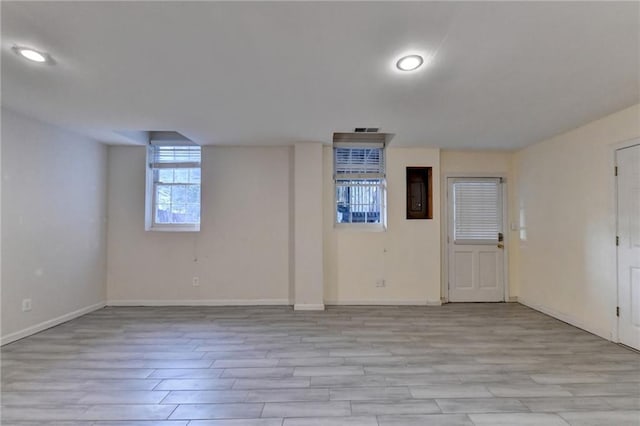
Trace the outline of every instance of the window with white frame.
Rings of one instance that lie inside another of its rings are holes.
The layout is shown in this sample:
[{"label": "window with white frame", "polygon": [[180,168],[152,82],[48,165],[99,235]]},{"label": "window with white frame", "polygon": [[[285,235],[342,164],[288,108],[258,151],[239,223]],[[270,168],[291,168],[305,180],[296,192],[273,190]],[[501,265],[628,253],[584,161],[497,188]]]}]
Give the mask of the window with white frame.
[{"label": "window with white frame", "polygon": [[147,230],[186,231],[199,231],[201,206],[201,146],[173,146],[149,145],[148,151],[146,225]]},{"label": "window with white frame", "polygon": [[334,143],[334,150],[335,212],[337,224],[384,224],[386,211],[385,152],[383,143]]}]

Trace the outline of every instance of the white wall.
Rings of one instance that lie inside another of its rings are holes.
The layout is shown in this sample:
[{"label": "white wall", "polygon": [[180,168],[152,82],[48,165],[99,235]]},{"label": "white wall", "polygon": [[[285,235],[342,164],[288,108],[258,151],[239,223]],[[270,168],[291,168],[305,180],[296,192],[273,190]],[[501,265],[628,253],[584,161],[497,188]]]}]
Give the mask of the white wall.
[{"label": "white wall", "polygon": [[[2,321],[1,330],[3,343],[23,337],[76,315],[101,306],[105,299],[106,257],[106,180],[107,154],[106,147],[92,140],[62,130],[2,108],[2,303]],[[22,301],[26,298],[32,298],[32,312],[21,312]]]},{"label": "white wall", "polygon": [[[515,193],[516,189],[513,166],[514,151],[448,151],[442,150],[440,156],[440,162],[442,179],[441,187],[443,210],[446,202],[446,175],[453,176],[504,176],[507,187],[507,217],[505,223],[505,235],[506,243],[505,250],[508,267],[509,299],[515,300],[519,292],[517,276],[518,266],[518,252],[512,248],[518,245],[518,231],[510,231],[510,224],[517,222],[518,218],[515,204]],[[442,220],[442,238],[445,243],[447,233],[445,220]],[[442,257],[446,256],[447,246],[443,243],[442,250]],[[447,265],[443,261],[443,268]],[[445,285],[443,281],[443,294]],[[443,276],[447,272],[443,270]]]},{"label": "white wall", "polygon": [[[440,187],[439,150],[415,148],[387,148],[387,180],[388,226],[386,232],[356,231],[342,228],[334,229],[334,191],[331,147],[324,147],[324,263],[324,296],[327,304],[440,304]],[[432,166],[434,218],[430,220],[406,220],[406,171],[407,166]],[[386,281],[386,287],[378,288],[375,283],[382,278]]]},{"label": "white wall", "polygon": [[[177,304],[235,304],[268,303],[286,304],[290,302],[290,199],[290,147],[205,147],[203,151],[201,231],[197,233],[144,231],[145,167],[145,147],[111,147],[109,149],[109,186],[108,271],[108,301],[114,304]],[[200,287],[192,287],[193,276],[200,277]]]},{"label": "white wall", "polygon": [[564,134],[530,146],[518,152],[514,160],[517,183],[517,205],[519,209],[521,232],[519,243],[516,248],[519,252],[519,301],[609,339],[615,327],[616,283],[615,217],[613,163],[613,144],[640,136],[640,105],[636,105]]}]

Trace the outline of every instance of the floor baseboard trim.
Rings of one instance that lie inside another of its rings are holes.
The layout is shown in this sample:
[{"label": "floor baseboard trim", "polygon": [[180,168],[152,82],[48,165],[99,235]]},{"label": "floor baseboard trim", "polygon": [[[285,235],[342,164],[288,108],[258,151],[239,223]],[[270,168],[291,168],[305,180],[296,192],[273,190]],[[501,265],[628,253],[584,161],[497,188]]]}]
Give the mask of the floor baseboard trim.
[{"label": "floor baseboard trim", "polygon": [[294,306],[294,310],[297,311],[324,311],[325,309],[325,305],[323,304],[295,304]]},{"label": "floor baseboard trim", "polygon": [[277,305],[292,305],[288,299],[196,299],[174,300],[154,299],[128,300],[119,300],[108,300],[106,304],[109,306],[246,306]]},{"label": "floor baseboard trim", "polygon": [[0,340],[0,347],[45,330],[51,328],[79,317],[102,308],[107,304],[104,302],[97,303],[57,317],[49,320],[47,320],[19,331],[3,336]]},{"label": "floor baseboard trim", "polygon": [[529,301],[520,296],[519,295],[517,302],[535,310],[550,316],[556,319],[595,335],[603,338],[607,340],[612,340],[612,337],[609,332],[592,327],[577,319],[572,316],[540,304]]},{"label": "floor baseboard trim", "polygon": [[382,306],[442,306],[442,300],[427,301],[421,300],[338,300],[340,301],[333,300],[324,302],[326,305],[343,306]]}]

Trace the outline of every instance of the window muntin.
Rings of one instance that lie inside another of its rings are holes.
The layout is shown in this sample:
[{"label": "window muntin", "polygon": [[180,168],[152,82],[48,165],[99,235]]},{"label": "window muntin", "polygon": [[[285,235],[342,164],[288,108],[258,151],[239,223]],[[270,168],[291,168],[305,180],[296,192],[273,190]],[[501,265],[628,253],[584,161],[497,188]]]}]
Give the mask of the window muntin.
[{"label": "window muntin", "polygon": [[200,224],[200,168],[192,168],[190,169],[154,169],[154,224]]},{"label": "window muntin", "polygon": [[149,169],[148,188],[151,192],[150,196],[151,206],[148,210],[150,229],[165,230],[199,230],[201,203],[201,148],[197,146],[159,146],[151,145],[149,149]]},{"label": "window muntin", "polygon": [[336,224],[384,224],[386,190],[385,177],[384,146],[380,144],[371,145],[359,144],[355,146],[346,146],[334,145],[335,212]]}]

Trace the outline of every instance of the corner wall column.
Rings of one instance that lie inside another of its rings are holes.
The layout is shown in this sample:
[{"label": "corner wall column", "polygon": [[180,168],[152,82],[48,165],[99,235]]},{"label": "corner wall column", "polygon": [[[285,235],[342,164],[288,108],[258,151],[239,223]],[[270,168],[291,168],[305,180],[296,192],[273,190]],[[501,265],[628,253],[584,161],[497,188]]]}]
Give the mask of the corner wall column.
[{"label": "corner wall column", "polygon": [[294,271],[294,310],[324,310],[323,287],[323,186],[322,152],[323,147],[321,143],[297,143],[294,147],[293,199],[294,205],[294,249],[293,253]]}]

